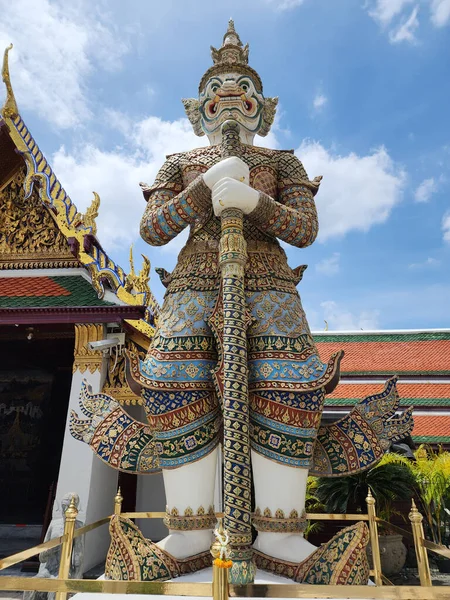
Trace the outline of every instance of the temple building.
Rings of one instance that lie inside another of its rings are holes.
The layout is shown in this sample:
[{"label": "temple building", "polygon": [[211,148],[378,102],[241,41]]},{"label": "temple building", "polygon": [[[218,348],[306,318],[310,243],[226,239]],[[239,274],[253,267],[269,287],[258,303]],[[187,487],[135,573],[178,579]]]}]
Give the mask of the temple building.
[{"label": "temple building", "polygon": [[333,420],[348,412],[360,398],[379,392],[385,380],[395,374],[399,376],[398,389],[401,409],[414,406],[414,426],[412,437],[415,444],[424,443],[450,449],[450,329],[437,330],[400,330],[396,331],[316,332],[314,336],[322,359],[326,360],[335,350],[342,349],[346,352],[342,363],[341,380],[336,389],[326,398],[325,415]]},{"label": "temple building", "polygon": [[[117,489],[117,473],[93,455],[89,447],[80,445],[71,436],[67,425],[71,410],[77,408],[81,382],[85,379],[94,391],[108,390],[120,401],[133,403],[136,398],[125,382],[123,349],[128,348],[143,355],[154,330],[153,323],[158,307],[148,287],[150,264],[146,258],[138,274],[134,270],[132,258],[128,274],[107,255],[96,236],[96,221],[101,199],[96,193],[86,213],[81,214],[63,188],[19,114],[9,79],[6,50],[2,75],[8,92],[0,120],[0,357],[0,523],[0,539],[14,537],[15,525],[34,526],[30,535],[21,527],[20,533],[31,540],[23,546],[34,545],[45,532],[53,511],[59,511],[61,498],[68,492],[76,491],[81,497],[81,519],[90,523],[110,512],[112,499]],[[102,559],[109,540],[107,528],[102,528],[102,540],[87,549],[86,568]],[[16,550],[11,538],[9,547]]]},{"label": "temple building", "polygon": [[[146,260],[137,274],[131,257],[128,274],[105,252],[97,236],[95,219],[100,209],[100,197],[95,194],[90,208],[82,215],[67,194],[20,116],[10,84],[6,55],[2,73],[8,92],[0,121],[0,357],[0,537],[17,524],[35,527],[38,539],[66,492],[77,492],[80,497],[80,518],[88,523],[110,514],[118,482],[117,472],[99,460],[87,445],[80,444],[71,437],[68,427],[70,411],[79,409],[78,399],[83,378],[97,392],[104,391],[120,401],[135,418],[144,419],[139,400],[126,383],[124,349],[129,348],[143,357],[153,335],[159,307],[149,288],[150,263]],[[321,332],[314,334],[322,360],[327,362],[334,351],[345,349],[341,383],[327,399],[324,416],[328,420],[335,420],[347,413],[357,400],[381,390],[386,379],[398,373],[401,407],[414,406],[414,442],[450,446],[450,333],[450,329],[433,331]],[[120,474],[119,480],[125,499],[124,510],[165,510],[161,475],[145,476]],[[107,528],[102,528],[96,543],[86,545],[85,570],[100,562],[105,553],[109,539]],[[155,540],[165,535],[162,523],[147,523],[140,528]]]}]

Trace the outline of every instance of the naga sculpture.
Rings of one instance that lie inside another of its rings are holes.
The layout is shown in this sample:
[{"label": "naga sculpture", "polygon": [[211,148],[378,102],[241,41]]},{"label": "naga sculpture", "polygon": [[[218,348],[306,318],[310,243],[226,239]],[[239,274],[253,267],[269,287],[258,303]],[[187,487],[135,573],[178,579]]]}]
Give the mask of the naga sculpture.
[{"label": "naga sculpture", "polygon": [[[367,583],[368,571],[365,549],[369,534],[363,522],[345,529],[318,550],[303,538],[307,475],[340,476],[368,469],[380,459],[392,441],[402,439],[412,428],[411,411],[395,416],[399,401],[393,377],[382,392],[363,400],[341,421],[320,426],[325,396],[337,386],[342,352],[334,354],[326,364],[319,357],[296,289],[305,267],[290,268],[279,240],[300,248],[313,244],[319,228],[314,199],[322,178],[309,179],[301,162],[291,151],[270,150],[252,145],[256,134],[266,136],[274,120],[277,98],[264,98],[261,78],[248,64],[248,54],[230,20],[221,48],[212,50],[213,64],[201,78],[198,98],[182,101],[196,135],[208,135],[210,146],[168,156],[153,185],[140,184],[147,204],[141,224],[141,236],[151,245],[164,245],[189,226],[191,232],[172,273],[158,270],[167,289],[156,332],[145,360],[129,354],[128,375],[131,388],[143,397],[148,425],[132,420],[112,398],[82,389],[81,408],[88,420],[72,415],[72,434],[92,447],[99,457],[117,469],[141,473],[162,469],[166,495],[168,536],[156,544],[144,538],[135,524],[117,515],[111,520],[111,541],[105,575],[113,579],[166,579],[211,565],[209,550],[215,525],[214,488],[220,442],[224,451],[224,527],[229,537],[232,562],[230,581],[244,583],[253,581],[255,565],[306,583]],[[252,525],[258,533],[252,545]],[[254,487],[253,512],[251,480]]]},{"label": "naga sculpture", "polygon": [[[37,578],[49,578],[53,579],[58,578],[61,558],[61,546],[42,551],[39,555],[40,564]],[[66,517],[66,513],[72,502],[74,507],[78,508],[79,502],[79,498],[77,494],[73,493],[69,493],[64,495],[61,501],[61,510],[62,516],[59,518],[52,519],[45,536],[44,542],[63,536],[64,532]],[[82,578],[83,572],[84,536],[75,538],[71,557],[69,573],[69,578],[74,579],[78,579]],[[56,596],[56,592],[34,591],[30,591],[23,594],[23,600],[55,600]],[[75,529],[81,528],[84,524],[81,520],[75,519]]]}]

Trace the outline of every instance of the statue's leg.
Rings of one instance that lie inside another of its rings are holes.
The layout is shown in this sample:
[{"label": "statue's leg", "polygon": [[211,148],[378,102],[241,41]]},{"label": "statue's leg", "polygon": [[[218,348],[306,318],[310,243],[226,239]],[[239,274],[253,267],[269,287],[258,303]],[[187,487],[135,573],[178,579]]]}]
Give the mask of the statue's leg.
[{"label": "statue's leg", "polygon": [[338,377],[338,362],[322,363],[318,355],[303,312],[298,294],[281,291],[248,295],[249,310],[258,320],[249,328],[249,381],[252,458],[256,505],[253,522],[259,534],[254,544],[256,564],[260,568],[284,575],[302,583],[325,584],[366,584],[369,571],[366,552],[369,535],[365,523],[358,523],[341,531],[322,547],[316,549],[302,536],[306,523],[304,512],[308,471],[311,464],[325,396],[325,388]]},{"label": "statue's leg", "polygon": [[217,465],[217,450],[221,415],[212,380],[211,371],[217,358],[213,337],[206,320],[215,302],[215,295],[209,292],[185,291],[167,295],[159,321],[160,325],[146,359],[140,368],[150,382],[150,387],[144,390],[145,407],[148,420],[153,429],[160,465],[163,472],[167,509],[165,522],[169,530],[169,535],[158,543],[159,547],[179,559],[194,555],[209,549],[212,537],[211,533],[216,521],[214,507],[214,490]]},{"label": "statue's leg", "polygon": [[[218,451],[217,447],[204,458],[185,466],[170,470],[164,469],[163,474],[167,508],[166,522],[169,528],[169,535],[156,544],[176,558],[183,558],[197,554],[209,549],[212,541],[212,529],[215,525],[214,508],[214,489]],[[181,516],[174,516],[176,512]]]},{"label": "statue's leg", "polygon": [[298,562],[310,555],[316,548],[302,537],[306,524],[304,514],[308,469],[321,416],[324,394],[321,388],[311,391],[307,389],[326,372],[326,366],[319,359],[297,292],[292,293],[273,291],[248,294],[248,306],[255,321],[249,330],[249,378],[251,417],[252,461],[255,496],[255,512],[253,523],[258,532],[254,547],[264,553],[279,558]]},{"label": "statue's leg", "polygon": [[252,463],[256,511],[262,514],[254,517],[254,523],[258,529],[258,536],[254,544],[256,549],[270,556],[293,562],[301,562],[317,548],[304,539],[302,529],[305,522],[301,517],[305,507],[306,488],[308,473],[308,469],[285,466],[252,451]]}]

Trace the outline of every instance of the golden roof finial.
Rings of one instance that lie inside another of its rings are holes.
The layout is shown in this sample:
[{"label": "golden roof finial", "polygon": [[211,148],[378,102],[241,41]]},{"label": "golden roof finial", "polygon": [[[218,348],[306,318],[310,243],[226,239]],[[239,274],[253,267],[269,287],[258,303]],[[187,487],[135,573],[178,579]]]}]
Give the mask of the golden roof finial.
[{"label": "golden roof finial", "polygon": [[4,54],[2,72],[2,79],[5,85],[6,89],[6,99],[1,111],[2,116],[8,118],[12,118],[18,115],[18,109],[11,83],[10,78],[8,57],[9,51],[13,48],[13,44],[11,44],[5,49]]},{"label": "golden roof finial", "polygon": [[130,275],[135,275],[134,263],[133,254],[133,244],[131,244],[130,249],[129,255],[130,271]]},{"label": "golden roof finial", "polygon": [[142,254],[143,262],[140,271],[136,274],[134,265],[133,252],[133,245],[131,245],[129,257],[130,265],[130,273],[126,277],[124,286],[126,291],[130,292],[134,289],[137,292],[151,293],[148,285],[150,277],[150,270],[151,266],[148,258]]},{"label": "golden roof finial", "polygon": [[81,226],[84,228],[91,228],[91,234],[96,236],[97,228],[96,219],[99,213],[100,202],[100,198],[98,194],[94,191],[93,193],[94,197],[89,207],[87,208],[85,213],[77,213],[72,224],[76,227]]}]

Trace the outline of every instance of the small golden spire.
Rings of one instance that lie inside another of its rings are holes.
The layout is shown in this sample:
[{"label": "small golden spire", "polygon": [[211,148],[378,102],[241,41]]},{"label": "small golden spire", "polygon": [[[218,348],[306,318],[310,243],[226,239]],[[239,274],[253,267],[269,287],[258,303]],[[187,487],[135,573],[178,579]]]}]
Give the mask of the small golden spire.
[{"label": "small golden spire", "polygon": [[117,493],[114,499],[114,514],[119,515],[121,514],[122,508],[123,497],[121,493],[121,489],[119,485],[117,492]]},{"label": "small golden spire", "polygon": [[13,118],[18,115],[18,109],[11,83],[10,78],[8,57],[9,51],[13,48],[13,44],[11,44],[5,49],[4,54],[2,72],[2,79],[5,85],[6,89],[6,99],[1,111],[2,116],[6,118]]},{"label": "small golden spire", "polygon": [[376,500],[375,499],[372,494],[370,487],[369,486],[366,499],[366,503],[369,505],[375,505]]},{"label": "small golden spire", "polygon": [[122,495],[120,486],[119,485],[115,498],[115,502],[121,502],[123,501],[123,497]]},{"label": "small golden spire", "polygon": [[409,514],[409,518],[412,523],[421,523],[423,519],[423,517],[419,511],[418,511],[417,507],[413,498],[411,500],[411,509]]},{"label": "small golden spire", "polygon": [[66,520],[75,520],[78,514],[78,511],[76,503],[75,497],[76,496],[72,495],[70,503],[65,513],[65,516]]}]

